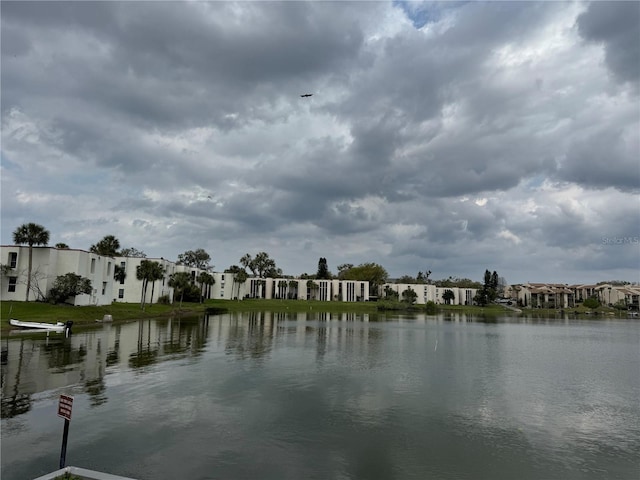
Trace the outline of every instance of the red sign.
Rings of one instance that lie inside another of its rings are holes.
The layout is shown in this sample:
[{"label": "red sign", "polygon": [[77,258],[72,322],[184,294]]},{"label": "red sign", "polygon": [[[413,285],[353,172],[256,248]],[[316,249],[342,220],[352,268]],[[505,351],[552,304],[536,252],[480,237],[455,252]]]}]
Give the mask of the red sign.
[{"label": "red sign", "polygon": [[73,400],[73,397],[65,395],[60,395],[59,403],[58,408],[58,416],[59,416],[68,420],[71,420]]}]

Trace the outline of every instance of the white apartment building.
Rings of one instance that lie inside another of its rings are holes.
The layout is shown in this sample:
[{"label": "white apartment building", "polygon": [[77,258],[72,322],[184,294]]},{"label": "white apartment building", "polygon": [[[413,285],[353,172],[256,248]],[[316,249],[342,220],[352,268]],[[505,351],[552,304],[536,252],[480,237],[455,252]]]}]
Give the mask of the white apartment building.
[{"label": "white apartment building", "polygon": [[[390,289],[398,294],[398,298],[402,301],[402,293],[410,288],[416,293],[416,304],[425,304],[429,301],[439,304],[447,304],[447,302],[452,305],[473,305],[473,299],[477,293],[477,289],[458,287],[441,287],[431,284],[405,284],[389,283],[382,286],[383,294]],[[450,290],[454,295],[453,299],[446,301],[443,296],[446,290]]]},{"label": "white apartment building", "polygon": [[[30,301],[43,300],[58,276],[72,272],[90,280],[93,290],[90,295],[82,294],[68,300],[74,305],[108,305],[113,302],[142,303],[143,282],[137,279],[137,270],[143,260],[160,263],[164,272],[163,277],[147,286],[144,304],[156,303],[165,296],[171,304],[174,300],[174,289],[169,286],[169,280],[175,272],[188,272],[196,286],[198,277],[204,270],[177,264],[163,258],[125,257],[110,257],[76,249],[60,249],[53,247],[33,247]],[[215,284],[205,286],[203,293],[204,299],[235,299],[254,298],[277,299],[308,299],[324,301],[369,301],[369,283],[364,281],[336,280],[318,280],[274,278],[249,278],[242,284],[236,283],[234,274],[225,272],[208,272],[213,276]],[[24,301],[26,297],[26,282],[28,274],[28,246],[6,246],[0,246],[1,281],[0,288],[0,301]],[[115,280],[116,267],[124,271],[124,278]]]},{"label": "white apartment building", "polygon": [[[69,273],[74,273],[90,280],[92,287],[92,293],[75,296],[69,301],[74,305],[111,305],[113,289],[113,278],[115,262],[114,258],[100,255],[77,249],[59,249],[52,247],[38,247],[34,246],[32,252],[31,291],[29,295],[30,300],[42,300],[52,287],[57,277]],[[0,285],[0,301],[24,301],[26,298],[29,250],[28,246],[4,246],[0,247],[0,262],[2,266]]]}]

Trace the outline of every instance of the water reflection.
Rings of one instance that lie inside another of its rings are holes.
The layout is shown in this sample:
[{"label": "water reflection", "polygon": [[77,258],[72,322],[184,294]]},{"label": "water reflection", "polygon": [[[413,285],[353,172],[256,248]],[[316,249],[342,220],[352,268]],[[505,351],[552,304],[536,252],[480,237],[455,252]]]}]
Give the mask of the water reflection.
[{"label": "water reflection", "polygon": [[111,372],[120,370],[125,366],[134,370],[142,370],[166,359],[200,355],[205,350],[208,332],[208,322],[199,318],[186,319],[148,320],[124,324],[103,324],[99,329],[85,330],[77,329],[71,337],[67,338],[61,335],[27,334],[12,338],[4,337],[1,375],[2,401],[1,418],[10,418],[24,414],[32,408],[32,396],[37,393],[55,390],[62,390],[78,385],[89,397],[91,406],[99,406],[108,401],[105,377]]},{"label": "water reflection", "polygon": [[[308,312],[265,312],[231,313],[214,316],[216,322],[211,326],[209,316],[174,319],[146,320],[122,324],[102,324],[100,328],[83,331],[79,329],[69,338],[59,335],[33,335],[3,338],[1,379],[2,395],[1,418],[13,418],[31,410],[34,394],[77,386],[88,395],[91,407],[96,407],[108,402],[107,375],[128,369],[141,375],[164,361],[188,358],[196,359],[207,351],[208,344],[223,345],[225,354],[241,361],[249,360],[258,366],[272,357],[275,348],[314,343],[315,362],[321,366],[328,354],[338,354],[343,362],[361,370],[376,368],[388,361],[384,354],[386,336],[393,335],[393,325],[409,326],[481,323],[489,326],[503,323],[568,325],[577,320],[564,316],[553,319],[536,316],[535,312],[515,318],[503,316],[475,317],[464,313],[452,312],[430,315],[416,313],[396,315],[387,313],[375,314]],[[468,332],[453,330],[446,335],[455,335],[455,341],[459,343],[457,351],[446,351],[443,355],[456,355],[446,360],[454,367],[471,347]],[[408,348],[413,348],[425,341],[423,333],[409,329],[397,339]],[[483,354],[496,357],[504,347],[487,344]],[[489,373],[492,378],[500,374],[500,358],[483,359],[486,364],[498,365],[498,370]],[[428,339],[427,350],[438,350],[438,338]],[[487,342],[498,340],[488,332],[483,338]],[[392,330],[384,330],[374,326],[382,323]],[[442,351],[446,339],[442,336],[440,346]],[[616,320],[603,318],[603,322]]]},{"label": "water reflection", "polygon": [[437,315],[341,314],[311,311],[234,313],[201,318],[145,320],[75,332],[71,338],[20,337],[6,341],[7,359],[2,375],[3,479],[34,478],[32,465],[49,465],[48,451],[59,450],[59,430],[44,418],[58,393],[73,392],[78,399],[73,428],[79,446],[73,456],[105,470],[138,478],[347,478],[372,480],[398,478],[471,478],[512,479],[621,478],[638,467],[637,452],[640,447],[640,417],[637,404],[640,330],[637,323],[608,321],[590,322],[529,317],[480,319],[457,313]]}]

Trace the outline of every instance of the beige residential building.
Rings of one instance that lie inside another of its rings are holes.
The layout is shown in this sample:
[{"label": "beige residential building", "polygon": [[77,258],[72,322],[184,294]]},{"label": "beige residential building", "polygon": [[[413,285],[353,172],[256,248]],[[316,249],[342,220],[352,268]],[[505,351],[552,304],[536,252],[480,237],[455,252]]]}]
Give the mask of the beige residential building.
[{"label": "beige residential building", "polygon": [[640,285],[626,285],[622,286],[606,284],[580,284],[576,285],[536,283],[510,286],[511,298],[517,298],[519,306],[535,308],[571,308],[577,306],[589,298],[596,298],[603,305],[610,305],[623,304],[630,309],[637,309],[640,297]]}]

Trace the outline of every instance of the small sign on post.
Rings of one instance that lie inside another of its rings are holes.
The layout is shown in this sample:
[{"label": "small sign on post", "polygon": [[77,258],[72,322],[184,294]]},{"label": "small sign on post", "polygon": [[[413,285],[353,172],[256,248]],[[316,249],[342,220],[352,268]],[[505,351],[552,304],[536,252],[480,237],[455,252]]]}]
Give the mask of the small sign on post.
[{"label": "small sign on post", "polygon": [[71,420],[73,400],[73,397],[65,395],[61,395],[59,400],[58,411],[58,416],[66,419],[67,420]]},{"label": "small sign on post", "polygon": [[59,400],[58,411],[58,416],[64,418],[64,425],[63,436],[59,467],[60,469],[64,468],[66,459],[66,455],[67,443],[69,427],[70,422],[72,413],[73,397],[65,395],[61,395]]}]

